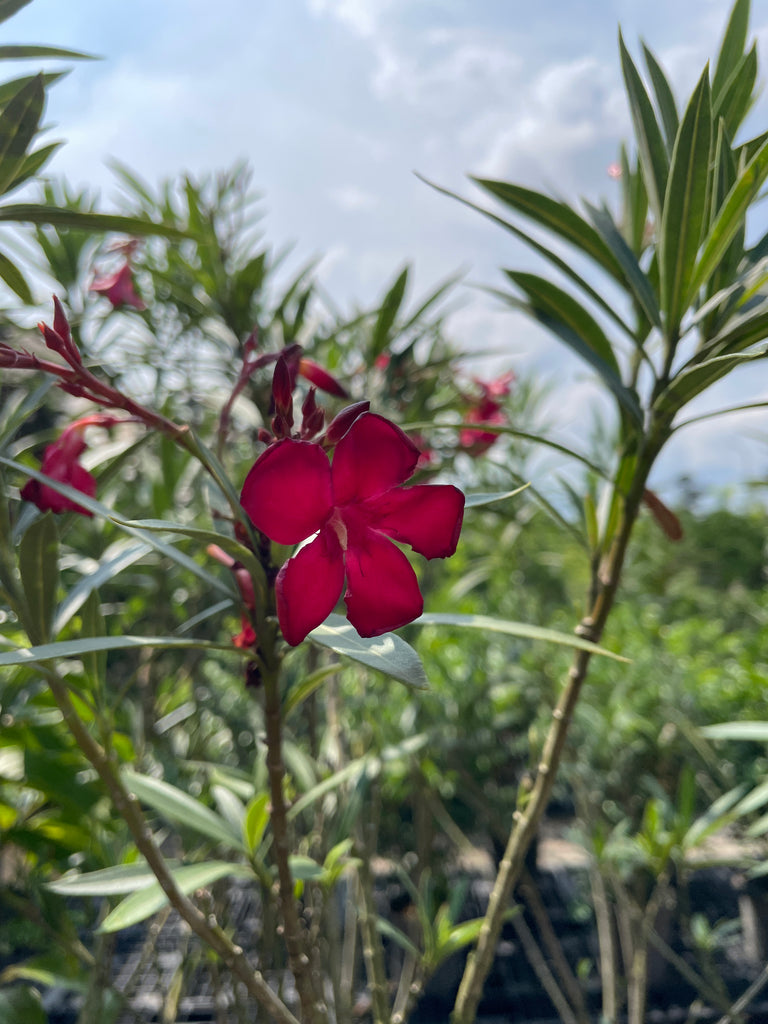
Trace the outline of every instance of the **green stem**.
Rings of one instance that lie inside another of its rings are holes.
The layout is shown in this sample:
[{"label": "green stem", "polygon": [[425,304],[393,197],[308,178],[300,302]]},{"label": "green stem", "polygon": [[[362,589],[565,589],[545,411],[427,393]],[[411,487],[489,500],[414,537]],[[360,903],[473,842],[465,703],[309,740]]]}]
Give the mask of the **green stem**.
[{"label": "green stem", "polygon": [[[484,984],[491,969],[507,908],[524,866],[524,860],[548,803],[565,746],[568,731],[591,660],[590,652],[577,649],[563,690],[553,714],[533,788],[525,806],[515,812],[515,819],[499,869],[475,950],[468,959],[451,1017],[451,1024],[473,1024]],[[576,629],[577,634],[593,642],[599,642],[615,598],[631,533],[639,510],[646,481],[661,442],[648,447],[642,454],[627,493],[620,496],[622,506],[619,522],[610,547],[598,570],[594,586],[595,597],[590,611]]]},{"label": "green stem", "polygon": [[283,1002],[273,993],[261,974],[250,965],[241,948],[234,944],[215,921],[206,917],[193,902],[179,890],[147,826],[138,802],[125,788],[114,765],[103,749],[91,735],[77,713],[65,684],[53,670],[47,670],[46,675],[54,698],[79,748],[97,772],[108,792],[116,809],[128,826],[137,848],[151,869],[171,905],[195,933],[227,966],[259,1004],[265,1007],[279,1024],[300,1024]]}]

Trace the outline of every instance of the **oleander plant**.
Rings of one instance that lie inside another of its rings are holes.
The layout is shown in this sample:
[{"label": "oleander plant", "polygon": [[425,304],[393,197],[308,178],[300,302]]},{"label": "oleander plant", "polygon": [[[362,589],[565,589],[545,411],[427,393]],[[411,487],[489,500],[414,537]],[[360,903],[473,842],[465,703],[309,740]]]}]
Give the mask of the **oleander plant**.
[{"label": "oleander plant", "polygon": [[[149,185],[116,163],[123,208],[106,214],[89,192],[41,174],[56,145],[38,145],[45,100],[60,73],[27,76],[0,84],[0,220],[25,237],[27,260],[15,262],[0,246],[0,600],[0,1020],[5,1024],[49,1024],[62,992],[76,1024],[189,1020],[189,996],[205,989],[213,1022],[400,1024],[427,1011],[466,1024],[495,1009],[501,939],[516,943],[558,1020],[644,1023],[661,961],[690,1019],[743,1020],[768,982],[767,949],[750,948],[750,970],[735,989],[725,967],[745,921],[710,919],[690,907],[693,872],[716,859],[760,887],[767,834],[764,508],[757,480],[736,509],[682,480],[675,509],[653,489],[656,461],[680,431],[730,411],[765,408],[759,393],[707,416],[686,411],[693,400],[768,351],[768,233],[754,236],[768,172],[768,134],[743,130],[756,96],[757,47],[749,42],[749,0],[736,0],[717,56],[682,103],[647,45],[640,68],[620,36],[619,53],[633,129],[615,168],[620,200],[579,204],[509,182],[473,179],[492,207],[432,186],[529,246],[545,273],[508,268],[494,298],[537,322],[586,363],[612,409],[592,446],[579,450],[542,416],[542,385],[508,362],[484,377],[464,358],[445,302],[461,285],[453,278],[412,299],[410,265],[402,264],[374,304],[341,313],[318,286],[312,263],[293,269],[250,227],[259,208],[247,166]],[[580,853],[572,911],[596,939],[575,959],[547,918],[535,844],[558,813]],[[0,45],[0,59],[86,58],[79,51]],[[541,449],[568,467],[560,477],[537,478]],[[26,0],[0,3],[2,25]],[[483,899],[472,888],[478,872],[488,882]],[[5,198],[24,185],[25,202]]]}]

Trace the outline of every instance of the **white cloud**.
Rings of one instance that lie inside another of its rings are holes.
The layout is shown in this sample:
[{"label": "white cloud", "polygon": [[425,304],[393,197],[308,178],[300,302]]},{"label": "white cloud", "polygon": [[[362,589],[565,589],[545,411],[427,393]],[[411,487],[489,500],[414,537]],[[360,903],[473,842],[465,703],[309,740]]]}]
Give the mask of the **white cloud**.
[{"label": "white cloud", "polygon": [[567,158],[602,142],[620,138],[627,122],[617,102],[619,91],[615,72],[593,58],[581,58],[574,61],[550,65],[542,70],[518,92],[513,109],[492,108],[466,126],[461,134],[461,141],[466,148],[481,155],[476,167],[481,174],[496,177],[516,177],[534,168],[545,169],[548,177],[557,176],[562,188],[563,171],[568,173]]},{"label": "white cloud", "polygon": [[373,194],[355,185],[344,185],[330,190],[328,194],[332,202],[344,211],[355,212],[374,209],[378,204],[378,198]]},{"label": "white cloud", "polygon": [[382,16],[387,9],[392,6],[392,0],[308,0],[308,7],[311,13],[317,15],[327,15],[336,19],[360,37],[367,38],[374,36],[380,27]]}]

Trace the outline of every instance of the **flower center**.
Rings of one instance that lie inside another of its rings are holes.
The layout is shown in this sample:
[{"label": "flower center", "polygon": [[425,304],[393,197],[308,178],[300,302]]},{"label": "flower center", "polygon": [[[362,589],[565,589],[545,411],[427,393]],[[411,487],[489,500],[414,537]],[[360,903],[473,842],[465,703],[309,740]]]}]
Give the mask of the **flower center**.
[{"label": "flower center", "polygon": [[347,528],[341,516],[339,508],[334,508],[332,513],[326,524],[329,528],[333,530],[338,538],[342,550],[346,552],[348,544],[348,537]]}]

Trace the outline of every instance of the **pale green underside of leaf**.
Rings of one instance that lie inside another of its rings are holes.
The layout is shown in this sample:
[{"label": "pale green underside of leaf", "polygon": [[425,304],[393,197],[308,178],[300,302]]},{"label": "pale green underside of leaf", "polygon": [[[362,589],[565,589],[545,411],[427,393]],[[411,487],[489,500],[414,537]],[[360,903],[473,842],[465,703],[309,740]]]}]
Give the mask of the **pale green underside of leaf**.
[{"label": "pale green underside of leaf", "polygon": [[343,656],[388,675],[397,680],[417,689],[427,689],[429,685],[424,668],[418,655],[412,647],[399,637],[391,633],[372,638],[362,638],[348,621],[340,615],[332,613],[325,622],[309,634],[309,639]]},{"label": "pale green underside of leaf", "polygon": [[[158,882],[154,881],[148,886],[125,898],[104,920],[97,930],[101,933],[115,932],[144,920],[167,905],[168,898]],[[175,883],[182,894],[187,895],[225,877],[235,877],[252,878],[254,873],[247,867],[222,861],[216,861],[200,864],[181,866],[172,871]]]},{"label": "pale green underside of leaf", "polygon": [[721,723],[701,728],[702,735],[711,739],[734,740],[768,743],[768,722],[758,721],[738,721],[727,723]]},{"label": "pale green underside of leaf", "polygon": [[601,647],[579,637],[543,627],[506,620],[499,620],[489,616],[466,614],[436,613],[427,613],[415,620],[414,625],[448,626],[462,628],[473,628],[496,632],[531,640],[548,642],[587,651],[593,654],[607,657],[625,663],[630,663],[629,659]]},{"label": "pale green underside of leaf", "polygon": [[465,509],[480,507],[511,498],[525,491],[531,485],[527,483],[513,490],[505,492],[481,492],[465,495]]},{"label": "pale green underside of leaf", "polygon": [[217,643],[213,641],[174,637],[147,637],[122,635],[118,636],[84,638],[34,646],[29,648],[18,649],[0,654],[0,666],[34,665],[42,662],[65,658],[78,658],[90,652],[145,648],[166,649],[198,649],[215,650],[233,652],[232,643]]}]

